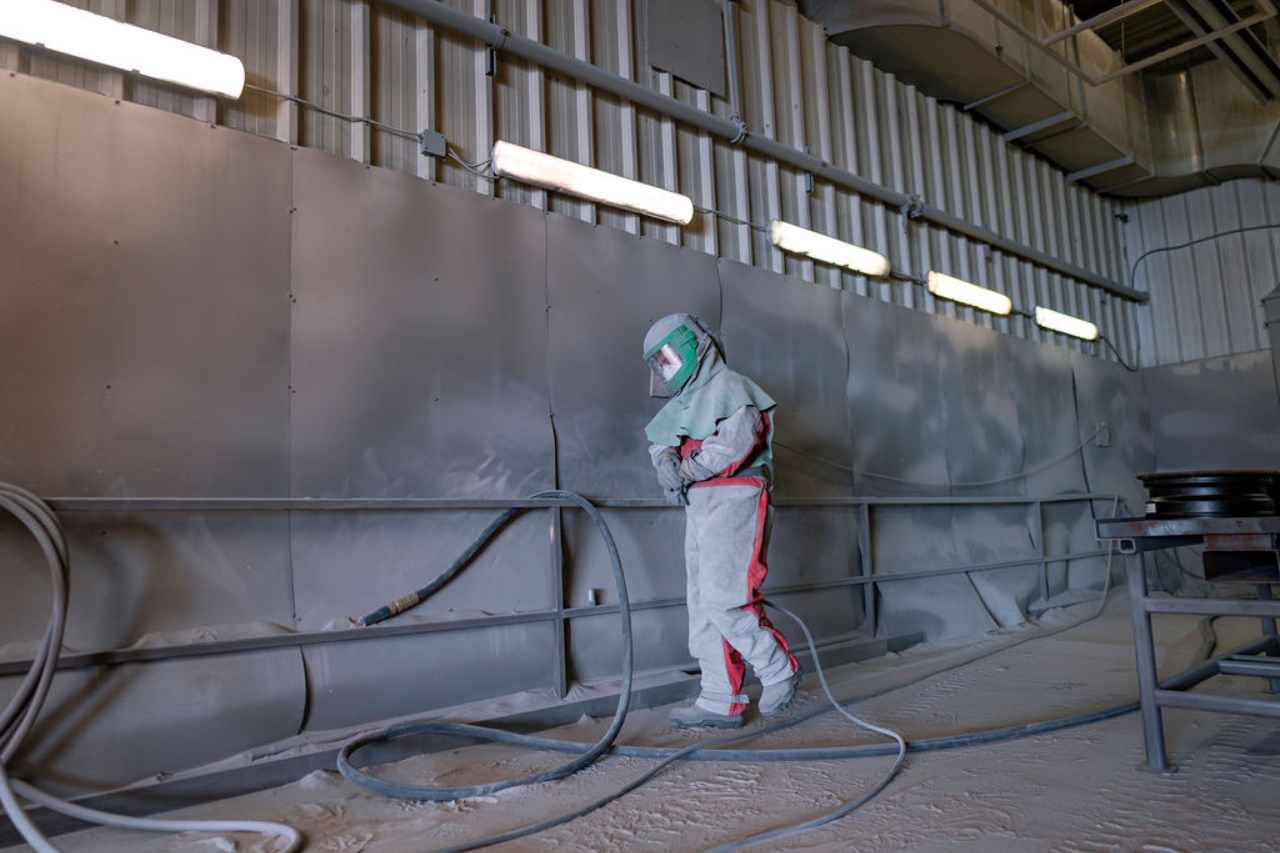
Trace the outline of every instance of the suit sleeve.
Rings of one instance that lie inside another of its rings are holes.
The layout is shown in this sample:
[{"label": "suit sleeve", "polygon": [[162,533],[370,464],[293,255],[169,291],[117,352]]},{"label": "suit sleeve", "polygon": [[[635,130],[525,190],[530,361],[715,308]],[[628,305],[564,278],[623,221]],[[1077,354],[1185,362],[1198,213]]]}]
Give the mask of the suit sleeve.
[{"label": "suit sleeve", "polygon": [[656,469],[662,461],[664,457],[668,457],[678,462],[679,456],[677,448],[656,443],[649,446],[649,453],[652,463]]},{"label": "suit sleeve", "polygon": [[764,437],[764,419],[758,409],[751,405],[745,405],[719,423],[716,432],[704,439],[700,449],[682,462],[681,473],[688,479],[696,482],[720,476],[729,476],[748,462],[760,451]]}]

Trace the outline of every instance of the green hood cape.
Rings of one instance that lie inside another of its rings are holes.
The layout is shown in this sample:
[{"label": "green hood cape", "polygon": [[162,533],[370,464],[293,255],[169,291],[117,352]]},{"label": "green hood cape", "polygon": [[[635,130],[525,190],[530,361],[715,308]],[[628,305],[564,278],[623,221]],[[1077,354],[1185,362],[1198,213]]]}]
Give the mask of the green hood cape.
[{"label": "green hood cape", "polygon": [[[686,436],[701,441],[716,432],[718,423],[746,405],[752,405],[763,413],[776,408],[776,402],[752,380],[728,368],[714,343],[702,354],[697,371],[677,395],[670,399],[645,428],[646,435],[651,443],[678,448]],[[771,458],[771,447],[763,454]]]}]

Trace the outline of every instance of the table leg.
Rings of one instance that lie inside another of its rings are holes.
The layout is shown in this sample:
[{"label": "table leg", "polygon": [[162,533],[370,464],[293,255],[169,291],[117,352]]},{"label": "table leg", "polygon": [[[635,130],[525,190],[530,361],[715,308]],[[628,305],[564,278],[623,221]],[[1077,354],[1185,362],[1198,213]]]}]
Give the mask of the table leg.
[{"label": "table leg", "polygon": [[[1261,621],[1264,635],[1269,638],[1280,641],[1280,632],[1277,628],[1277,620],[1273,617],[1263,617]],[[1272,585],[1263,583],[1256,586],[1258,599],[1268,601],[1273,600]],[[1280,694],[1280,679],[1268,679],[1265,692],[1273,694]],[[1266,654],[1271,657],[1280,656],[1280,647],[1274,646]]]},{"label": "table leg", "polygon": [[1151,615],[1145,610],[1146,585],[1143,559],[1139,556],[1129,557],[1126,562],[1126,571],[1136,658],[1147,765],[1152,771],[1167,772],[1174,769],[1168,762],[1165,747],[1162,713],[1154,698],[1157,687],[1155,653],[1151,625]]}]

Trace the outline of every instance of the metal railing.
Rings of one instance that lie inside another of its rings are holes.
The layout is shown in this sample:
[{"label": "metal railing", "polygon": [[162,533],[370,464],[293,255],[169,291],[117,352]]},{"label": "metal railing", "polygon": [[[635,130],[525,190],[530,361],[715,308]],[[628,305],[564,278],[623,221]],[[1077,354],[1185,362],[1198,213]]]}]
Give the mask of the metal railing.
[{"label": "metal railing", "polygon": [[[875,585],[1002,569],[1039,567],[1042,599],[1048,599],[1048,565],[1105,556],[1103,548],[1057,555],[1045,553],[1043,505],[1117,499],[1115,494],[1085,493],[1044,497],[856,497],[780,498],[773,503],[776,508],[851,508],[859,511],[859,537],[850,577],[767,588],[771,596],[863,587],[864,619],[861,632],[873,638],[879,634],[874,589]],[[566,576],[561,531],[562,510],[577,506],[563,499],[343,498],[48,498],[58,513],[97,512],[371,512],[463,510],[547,509],[554,529],[548,561],[553,600],[550,608],[482,617],[330,631],[315,631],[155,647],[110,649],[62,655],[58,669],[74,669],[352,642],[517,625],[548,623],[555,625],[555,687],[560,698],[568,692],[568,658],[565,638],[571,620],[616,614],[618,605],[566,606],[563,598]],[[1012,559],[939,568],[922,568],[875,575],[872,535],[875,509],[920,506],[1027,506],[1034,516],[1036,552]],[[603,509],[681,511],[662,500],[593,498],[592,502]],[[636,611],[683,607],[684,597],[637,601],[630,606]],[[21,674],[29,668],[31,661],[0,662],[0,676]]]}]

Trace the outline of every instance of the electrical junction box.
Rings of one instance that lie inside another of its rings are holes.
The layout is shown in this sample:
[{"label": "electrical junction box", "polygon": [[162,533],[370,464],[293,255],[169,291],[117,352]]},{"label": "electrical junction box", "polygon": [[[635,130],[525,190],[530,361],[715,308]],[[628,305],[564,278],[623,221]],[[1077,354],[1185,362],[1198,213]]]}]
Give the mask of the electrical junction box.
[{"label": "electrical junction box", "polygon": [[419,134],[420,150],[422,155],[441,158],[447,157],[447,139],[443,134],[431,129],[424,129]]}]

